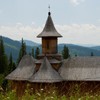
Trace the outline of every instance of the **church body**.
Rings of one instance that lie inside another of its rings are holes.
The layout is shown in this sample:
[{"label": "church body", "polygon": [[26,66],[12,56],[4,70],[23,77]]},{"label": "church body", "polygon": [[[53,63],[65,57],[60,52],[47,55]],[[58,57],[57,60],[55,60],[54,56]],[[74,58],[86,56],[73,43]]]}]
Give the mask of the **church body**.
[{"label": "church body", "polygon": [[34,59],[33,57],[29,55],[25,55],[21,60],[17,68],[8,75],[7,75],[6,79],[10,80],[13,82],[12,87],[17,89],[17,91],[20,91],[21,88],[23,91],[27,83],[32,85],[33,84],[41,84],[39,83],[47,84],[51,84],[67,82],[99,82],[100,80],[100,57],[94,57],[96,56],[90,57],[74,57],[66,59],[62,59],[62,57],[58,52],[58,46],[57,48],[58,42],[58,38],[63,37],[57,31],[52,20],[51,14],[52,13],[48,12],[48,17],[45,26],[43,30],[37,37],[42,39],[42,54],[38,55],[38,59]]}]

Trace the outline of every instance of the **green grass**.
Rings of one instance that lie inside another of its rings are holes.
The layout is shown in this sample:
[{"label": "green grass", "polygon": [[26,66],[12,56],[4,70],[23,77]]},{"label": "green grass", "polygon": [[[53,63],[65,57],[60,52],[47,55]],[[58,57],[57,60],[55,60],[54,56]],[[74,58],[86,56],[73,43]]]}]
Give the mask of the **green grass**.
[{"label": "green grass", "polygon": [[[24,94],[20,100],[100,100],[100,95],[98,94],[93,95],[88,93],[85,93],[85,95],[81,95],[81,94],[78,90],[78,93],[76,90],[76,93],[72,94],[68,96],[69,95],[63,95],[61,96],[57,94],[57,91],[50,89],[53,91],[43,92],[45,90],[41,89],[40,91],[33,94],[31,94],[29,90],[26,90]],[[13,89],[13,91],[9,91],[5,93],[1,92],[0,95],[0,100],[18,100],[17,95],[16,97],[16,93]]]},{"label": "green grass", "polygon": [[[73,97],[73,95],[69,96],[69,97],[64,95],[62,96],[57,96],[56,94],[52,94],[52,93],[48,95],[45,93],[38,93],[38,92],[35,94],[30,95],[27,91],[22,97],[22,99],[20,100],[100,100],[100,95],[91,95],[87,93],[85,96],[81,96],[79,97],[74,95]],[[7,92],[6,94],[2,94],[1,92],[0,96],[0,100],[18,100],[18,99],[15,92],[13,91],[11,92]]]},{"label": "green grass", "polygon": [[[67,94],[60,95],[55,88],[51,87],[50,89],[45,91],[42,87],[39,91],[37,91],[34,93],[32,93],[32,90],[27,88],[28,89],[26,89],[24,94],[20,100],[100,100],[100,91],[99,91],[95,93],[91,93],[91,91],[86,92],[83,94],[80,90],[80,89],[79,85],[74,85],[76,84],[72,85],[70,89],[69,88],[70,92]],[[6,92],[0,90],[0,100],[19,100],[18,96],[16,96],[16,92],[13,90],[9,90]],[[4,75],[0,74],[0,88],[2,83],[2,82],[4,79]],[[10,84],[9,85],[10,87]]]}]

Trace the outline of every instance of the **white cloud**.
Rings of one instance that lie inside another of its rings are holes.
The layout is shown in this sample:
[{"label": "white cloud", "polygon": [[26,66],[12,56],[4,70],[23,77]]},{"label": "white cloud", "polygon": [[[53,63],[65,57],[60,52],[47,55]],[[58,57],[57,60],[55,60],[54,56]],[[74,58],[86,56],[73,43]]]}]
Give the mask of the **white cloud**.
[{"label": "white cloud", "polygon": [[[66,43],[81,44],[96,44],[100,45],[100,26],[98,26],[91,24],[72,24],[70,25],[55,25],[57,30],[63,37],[59,39],[59,43]],[[11,38],[15,40],[21,40],[22,36],[25,39],[31,40],[36,42],[41,43],[41,39],[36,37],[42,30],[43,29],[42,25],[41,27],[37,27],[34,25],[26,25],[26,26],[20,23],[21,24],[17,24],[12,26],[0,26],[0,35],[5,36]]]},{"label": "white cloud", "polygon": [[100,26],[96,26],[92,24],[73,24],[69,25],[61,25],[63,26],[59,25],[56,26],[59,32],[62,33],[63,39],[61,39],[59,40],[60,44],[62,42],[66,43],[64,42],[68,43],[79,44],[99,44],[100,46]]},{"label": "white cloud", "polygon": [[76,6],[85,1],[86,0],[68,0],[75,6]]},{"label": "white cloud", "polygon": [[27,25],[26,26],[20,23],[15,24],[17,25],[9,26],[0,26],[0,35],[11,38],[12,39],[17,40],[21,40],[21,38],[22,38],[34,41],[39,42],[40,42],[40,39],[37,39],[36,37],[42,30],[42,28],[40,27],[38,27],[30,25],[31,26]]}]

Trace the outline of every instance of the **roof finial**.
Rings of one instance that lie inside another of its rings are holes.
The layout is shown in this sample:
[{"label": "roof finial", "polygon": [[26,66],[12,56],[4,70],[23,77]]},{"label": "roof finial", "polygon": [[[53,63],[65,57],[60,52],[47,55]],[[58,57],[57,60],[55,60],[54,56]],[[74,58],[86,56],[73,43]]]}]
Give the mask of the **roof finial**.
[{"label": "roof finial", "polygon": [[50,13],[50,4],[48,7]]},{"label": "roof finial", "polygon": [[50,10],[50,4],[48,7],[49,10],[48,15],[50,16],[51,15]]}]

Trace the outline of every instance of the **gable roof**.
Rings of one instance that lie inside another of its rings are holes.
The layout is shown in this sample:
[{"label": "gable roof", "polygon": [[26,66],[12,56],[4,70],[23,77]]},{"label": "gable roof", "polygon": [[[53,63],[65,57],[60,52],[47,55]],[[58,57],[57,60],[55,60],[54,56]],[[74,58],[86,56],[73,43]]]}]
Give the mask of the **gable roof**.
[{"label": "gable roof", "polygon": [[11,80],[26,80],[33,75],[33,74],[35,70],[35,60],[32,56],[26,55],[25,55],[21,60],[17,68],[8,75],[7,75],[6,79]]},{"label": "gable roof", "polygon": [[51,17],[51,13],[49,11],[48,16],[45,26],[43,30],[37,37],[63,37],[56,31],[58,30],[56,30]]},{"label": "gable roof", "polygon": [[70,58],[66,60],[63,61],[63,65],[60,67],[59,72],[62,77],[65,81],[100,81],[100,57],[73,57],[75,58]]},{"label": "gable roof", "polygon": [[33,75],[29,80],[31,82],[40,82],[43,83],[41,82],[48,83],[58,82],[62,81],[62,79],[58,72],[54,69],[53,69],[51,65],[46,57],[44,57],[43,63],[41,65],[38,71],[34,74]]}]

